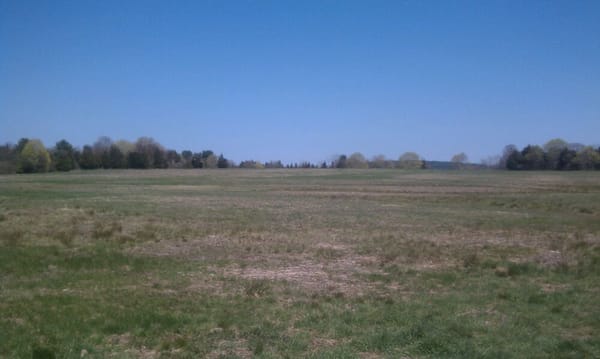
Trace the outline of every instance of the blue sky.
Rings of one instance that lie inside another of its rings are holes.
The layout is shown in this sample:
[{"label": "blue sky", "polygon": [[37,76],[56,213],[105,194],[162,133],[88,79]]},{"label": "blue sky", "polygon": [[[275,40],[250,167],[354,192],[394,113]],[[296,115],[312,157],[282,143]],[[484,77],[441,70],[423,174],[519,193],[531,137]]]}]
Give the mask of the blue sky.
[{"label": "blue sky", "polygon": [[394,159],[407,150],[415,151],[430,160],[445,160],[464,150],[473,162],[500,152],[505,144],[541,144],[553,137],[590,144],[600,144],[600,1],[286,1],[192,1],[0,0],[0,142],[16,142],[20,137],[41,138],[48,147],[64,137],[77,146],[94,142],[98,136],[134,140],[140,136],[152,136],[168,148],[197,150],[212,149],[240,162],[244,159],[298,161],[329,160],[332,155],[359,151],[369,157],[380,153]]}]

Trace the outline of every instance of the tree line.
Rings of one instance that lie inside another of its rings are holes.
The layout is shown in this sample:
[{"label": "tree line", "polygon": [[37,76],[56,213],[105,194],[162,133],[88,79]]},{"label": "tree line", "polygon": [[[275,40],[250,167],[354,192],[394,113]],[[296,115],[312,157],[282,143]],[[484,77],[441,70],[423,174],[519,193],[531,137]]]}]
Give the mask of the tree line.
[{"label": "tree line", "polygon": [[[428,168],[427,162],[415,152],[405,152],[396,160],[391,160],[380,154],[369,159],[359,152],[348,155],[337,155],[333,160],[316,163],[306,162],[284,164],[281,160],[264,162],[249,160],[242,161],[238,164],[210,150],[195,152],[188,150],[180,151],[167,149],[151,137],[140,137],[134,142],[124,140],[114,141],[110,138],[104,136],[99,138],[92,144],[85,145],[79,149],[66,140],[60,140],[52,147],[46,148],[41,140],[22,138],[14,145],[8,143],[0,147],[0,173],[28,173],[57,171],[104,169],[199,168],[307,168],[396,168],[415,169]],[[454,156],[452,160],[459,166],[467,161],[466,155],[462,153]]]},{"label": "tree line", "polygon": [[498,162],[498,167],[510,170],[600,170],[600,147],[596,148],[576,143],[568,143],[562,139],[558,138],[549,141],[542,146],[536,145],[528,145],[521,150],[514,145],[507,145],[504,149],[502,154]]},{"label": "tree line", "polygon": [[369,159],[359,152],[335,156],[333,160],[316,163],[306,162],[284,164],[281,160],[262,162],[248,159],[237,164],[211,150],[196,152],[186,150],[179,152],[166,148],[151,137],[141,137],[133,142],[124,140],[114,141],[108,137],[102,136],[92,144],[77,148],[64,139],[58,142],[52,147],[46,148],[41,140],[21,138],[16,145],[6,144],[0,147],[0,173],[24,173],[97,169],[102,169],[201,168],[313,168],[399,168],[407,169],[447,168],[462,169],[487,167],[514,170],[600,170],[600,148],[578,144],[568,143],[561,139],[552,139],[542,146],[530,145],[520,150],[514,145],[507,145],[501,155],[487,160],[480,166],[468,163],[468,157],[464,152],[453,155],[449,162],[437,161],[427,161],[415,152],[405,152],[395,160],[389,159],[382,155],[376,155]]},{"label": "tree line", "polygon": [[46,148],[40,140],[23,138],[15,145],[7,144],[0,147],[0,173],[29,173],[55,171],[69,171],[75,169],[125,169],[176,168],[225,168],[232,167],[233,163],[221,154],[217,156],[211,149],[198,152],[186,150],[179,153],[174,150],[167,149],[155,140],[149,137],[141,137],[134,142],[123,140],[115,141],[103,136],[91,145],[86,145],[81,149],[75,147],[67,141],[63,139],[50,148]]}]

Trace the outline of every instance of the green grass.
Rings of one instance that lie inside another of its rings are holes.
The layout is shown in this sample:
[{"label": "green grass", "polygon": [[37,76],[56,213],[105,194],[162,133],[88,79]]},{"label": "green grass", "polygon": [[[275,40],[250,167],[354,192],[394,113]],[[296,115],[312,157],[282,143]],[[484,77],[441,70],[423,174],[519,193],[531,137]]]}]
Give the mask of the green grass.
[{"label": "green grass", "polygon": [[0,357],[47,358],[114,357],[233,358],[237,357],[384,358],[443,358],[600,357],[600,307],[598,303],[600,276],[600,173],[416,171],[382,170],[199,170],[157,171],[93,171],[58,174],[0,176]]}]

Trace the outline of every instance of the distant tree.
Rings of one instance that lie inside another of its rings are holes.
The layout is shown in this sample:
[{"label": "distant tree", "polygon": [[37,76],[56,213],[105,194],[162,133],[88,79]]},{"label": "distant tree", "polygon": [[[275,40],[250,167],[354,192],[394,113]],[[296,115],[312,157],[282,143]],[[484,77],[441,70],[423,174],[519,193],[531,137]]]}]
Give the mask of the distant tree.
[{"label": "distant tree", "polygon": [[183,150],[181,154],[182,159],[187,161],[191,161],[191,159],[193,155],[192,151],[188,150]]},{"label": "distant tree", "polygon": [[57,171],[69,171],[75,168],[75,151],[72,145],[68,141],[64,140],[57,142],[52,152],[52,156],[54,167]]},{"label": "distant tree", "polygon": [[93,147],[94,152],[102,152],[109,149],[113,142],[111,138],[107,136],[101,136],[94,142]]},{"label": "distant tree", "polygon": [[466,163],[467,163],[468,159],[467,155],[463,152],[453,155],[451,161],[455,167],[456,168],[463,168]]},{"label": "distant tree", "polygon": [[112,138],[105,136],[100,136],[92,146],[94,155],[96,159],[98,166],[106,169],[110,168],[110,153],[109,155],[110,148],[113,144]]},{"label": "distant tree", "polygon": [[335,162],[335,167],[338,168],[347,168],[347,159],[346,155],[340,155],[336,161]]},{"label": "distant tree", "polygon": [[369,167],[376,168],[386,168],[388,164],[388,162],[383,154],[381,154],[373,156],[369,164]]},{"label": "distant tree", "polygon": [[563,150],[567,148],[568,144],[567,142],[559,138],[554,139],[550,140],[544,144],[543,149],[545,153],[545,160],[547,169],[558,169],[558,164],[560,155]]},{"label": "distant tree", "polygon": [[153,159],[151,158],[145,153],[134,150],[128,154],[127,158],[128,166],[129,168],[138,169],[146,169],[151,168],[152,163]]},{"label": "distant tree", "polygon": [[80,169],[81,168],[79,163],[80,163],[82,153],[81,150],[75,147],[74,150],[73,157],[74,155],[75,167],[76,169]]},{"label": "distant tree", "polygon": [[521,155],[521,151],[516,150],[510,153],[506,161],[506,168],[510,170],[522,170],[523,168],[523,156]]},{"label": "distant tree", "polygon": [[523,169],[530,170],[540,170],[545,168],[545,158],[543,149],[539,146],[533,145],[527,145],[522,151],[521,153],[523,160],[522,159]]},{"label": "distant tree", "polygon": [[368,168],[368,163],[364,155],[358,152],[355,152],[348,158],[347,163],[347,167],[352,168]]},{"label": "distant tree", "polygon": [[109,149],[108,154],[108,158],[107,163],[108,161],[109,168],[116,168],[114,169],[126,168],[128,164],[126,156],[121,150],[119,146],[115,144],[112,144]]},{"label": "distant tree", "polygon": [[576,155],[572,162],[574,163],[577,169],[588,170],[592,170],[596,168],[600,163],[600,155],[594,148],[590,146],[586,146],[580,151]]},{"label": "distant tree", "polygon": [[168,150],[166,153],[166,157],[168,165],[168,167],[172,168],[176,168],[181,167],[182,163],[182,158],[180,154],[178,154],[176,150]]},{"label": "distant tree", "polygon": [[166,153],[163,147],[161,146],[155,146],[154,150],[152,158],[153,158],[153,163],[152,167],[155,168],[159,168],[163,169],[168,167],[168,163]]},{"label": "distant tree", "polygon": [[261,169],[265,167],[263,164],[257,161],[251,160],[247,160],[240,162],[239,166],[240,168],[251,169]]},{"label": "distant tree", "polygon": [[28,140],[20,153],[18,157],[17,172],[22,173],[47,172],[50,169],[51,161],[50,155],[40,140],[34,140]]},{"label": "distant tree", "polygon": [[196,163],[195,168],[217,168],[218,157],[216,156],[212,150],[204,150],[200,153],[199,153],[202,164],[200,165]]},{"label": "distant tree", "polygon": [[29,140],[28,138],[21,138],[18,142],[14,149],[16,154],[20,154],[25,146]]},{"label": "distant tree", "polygon": [[559,138],[555,138],[550,140],[543,145],[543,149],[546,153],[547,152],[554,150],[561,150],[568,147],[568,143],[564,140]]},{"label": "distant tree", "polygon": [[406,152],[400,156],[398,160],[398,168],[409,169],[419,169],[423,167],[423,161],[422,159],[417,153],[413,152]]},{"label": "distant tree", "polygon": [[283,163],[280,160],[274,161],[273,160],[266,163],[265,164],[265,168],[284,168],[284,167]]},{"label": "distant tree", "polygon": [[135,144],[129,141],[125,140],[119,140],[114,143],[119,149],[123,155],[127,158],[128,154],[133,151],[135,150]]},{"label": "distant tree", "polygon": [[15,146],[11,144],[7,143],[0,147],[0,174],[4,174],[15,173],[17,168],[17,154],[15,150]]},{"label": "distant tree", "polygon": [[192,156],[191,160],[191,164],[193,168],[203,168],[204,166],[204,161],[201,153],[194,153]]},{"label": "distant tree", "polygon": [[79,166],[83,169],[95,169],[99,167],[98,163],[94,154],[92,147],[88,145],[85,145],[81,153],[79,160]]},{"label": "distant tree", "polygon": [[184,168],[192,168],[192,159],[193,155],[192,151],[188,150],[184,150],[181,154],[183,165]]},{"label": "distant tree", "polygon": [[100,163],[102,168],[107,169],[113,168],[111,164],[110,152],[110,148],[108,149],[103,151],[101,154],[99,162]]},{"label": "distant tree", "polygon": [[211,150],[203,150],[201,153],[203,159],[205,159],[212,155],[214,155],[214,152]]},{"label": "distant tree", "polygon": [[519,149],[514,145],[511,144],[504,147],[503,152],[500,158],[498,166],[499,168],[508,169],[517,169],[515,168],[509,168],[508,164],[508,160],[511,155],[515,152],[519,152]]},{"label": "distant tree", "polygon": [[321,169],[325,169],[329,166],[327,166],[327,162],[325,161],[323,161],[320,166]]},{"label": "distant tree", "polygon": [[229,166],[229,161],[222,155],[224,154],[220,154],[217,160],[217,167],[220,168],[228,168]]},{"label": "distant tree", "polygon": [[587,147],[583,144],[579,143],[568,143],[567,146],[567,148],[576,152],[580,152],[584,147]]},{"label": "distant tree", "polygon": [[213,155],[215,154],[211,154],[204,158],[204,162],[205,168],[217,168],[218,160],[217,156]]},{"label": "distant tree", "polygon": [[573,161],[575,158],[577,154],[576,152],[567,148],[564,148],[560,153],[559,155],[558,162],[556,169],[561,170],[571,170],[576,169],[576,165]]},{"label": "distant tree", "polygon": [[[135,151],[137,154],[130,158],[134,159],[134,163],[138,166],[144,165],[143,169],[144,168],[166,168],[166,160],[165,151],[163,147],[156,141],[152,138],[148,137],[140,137],[135,143]],[[145,157],[140,161],[139,155]],[[133,167],[136,168],[141,168],[139,167]]]}]

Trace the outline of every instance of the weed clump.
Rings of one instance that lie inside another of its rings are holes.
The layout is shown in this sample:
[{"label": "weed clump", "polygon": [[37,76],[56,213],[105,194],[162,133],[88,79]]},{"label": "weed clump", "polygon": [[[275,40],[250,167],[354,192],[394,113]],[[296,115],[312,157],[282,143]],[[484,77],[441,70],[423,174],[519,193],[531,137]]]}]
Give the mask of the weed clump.
[{"label": "weed clump", "polygon": [[92,234],[95,239],[101,239],[110,238],[116,233],[120,233],[122,230],[122,225],[118,222],[114,221],[107,225],[101,222],[96,222],[94,229]]},{"label": "weed clump", "polygon": [[35,347],[33,348],[32,349],[32,359],[54,359],[57,357],[56,356],[53,350],[49,348],[43,347]]},{"label": "weed clump", "polygon": [[267,294],[271,291],[271,286],[269,282],[265,280],[254,280],[247,282],[244,286],[244,291],[247,296],[252,297],[259,297],[263,296]]},{"label": "weed clump", "polygon": [[62,230],[58,232],[54,235],[55,240],[56,239],[62,244],[66,247],[72,247],[75,238],[77,234],[76,230],[73,228],[70,229]]},{"label": "weed clump", "polygon": [[9,229],[7,230],[0,230],[0,241],[5,243],[6,245],[14,247],[15,246],[22,240],[25,235],[24,231],[20,229]]},{"label": "weed clump", "polygon": [[343,255],[341,251],[333,248],[323,247],[321,247],[317,249],[316,254],[317,257],[327,260],[332,260],[340,258]]},{"label": "weed clump", "polygon": [[158,241],[158,238],[156,232],[157,232],[157,228],[153,225],[146,225],[141,229],[137,231],[136,230],[135,237],[138,239],[142,241]]},{"label": "weed clump", "polygon": [[476,267],[480,265],[480,261],[479,257],[476,253],[472,253],[470,254],[469,254],[463,258],[463,267],[466,269],[471,269]]}]

